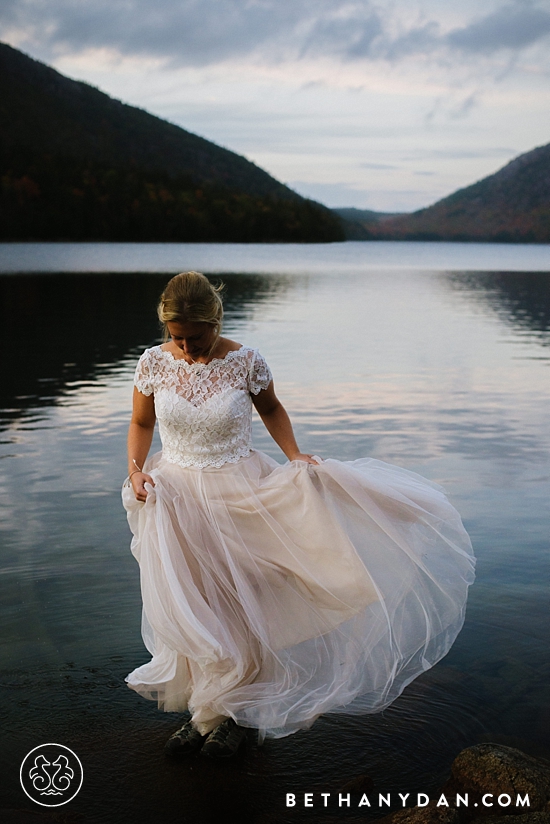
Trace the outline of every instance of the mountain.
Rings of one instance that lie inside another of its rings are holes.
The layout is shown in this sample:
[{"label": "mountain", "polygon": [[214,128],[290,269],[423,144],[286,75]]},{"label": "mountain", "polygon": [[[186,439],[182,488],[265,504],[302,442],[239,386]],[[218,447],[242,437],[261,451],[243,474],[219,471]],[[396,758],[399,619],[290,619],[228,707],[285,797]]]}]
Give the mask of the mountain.
[{"label": "mountain", "polygon": [[347,240],[363,240],[372,239],[372,233],[373,225],[386,220],[391,217],[394,217],[402,213],[389,213],[351,207],[344,207],[331,210],[342,219]]},{"label": "mountain", "polygon": [[496,173],[454,193],[429,207],[410,214],[384,218],[366,228],[369,239],[433,240],[461,241],[550,243],[550,144],[534,149],[517,157]]},{"label": "mountain", "polygon": [[354,221],[365,223],[376,223],[389,217],[393,217],[402,213],[388,212],[382,212],[364,209],[360,209],[353,207],[342,207],[340,208],[335,208],[332,210],[345,220]]},{"label": "mountain", "polygon": [[250,161],[164,120],[112,98],[86,83],[74,81],[6,44],[0,45],[0,240],[257,241],[335,241],[344,239],[341,220],[325,207],[299,196]]}]

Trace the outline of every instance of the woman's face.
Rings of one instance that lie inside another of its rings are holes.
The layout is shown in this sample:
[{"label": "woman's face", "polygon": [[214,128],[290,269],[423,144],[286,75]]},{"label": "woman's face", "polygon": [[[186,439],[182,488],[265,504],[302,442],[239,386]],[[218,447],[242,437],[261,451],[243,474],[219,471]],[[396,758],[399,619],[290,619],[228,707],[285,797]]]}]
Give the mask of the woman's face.
[{"label": "woman's face", "polygon": [[194,359],[209,354],[211,348],[217,336],[216,328],[210,324],[201,322],[188,322],[182,323],[171,321],[166,323],[169,333],[174,344],[185,354]]}]

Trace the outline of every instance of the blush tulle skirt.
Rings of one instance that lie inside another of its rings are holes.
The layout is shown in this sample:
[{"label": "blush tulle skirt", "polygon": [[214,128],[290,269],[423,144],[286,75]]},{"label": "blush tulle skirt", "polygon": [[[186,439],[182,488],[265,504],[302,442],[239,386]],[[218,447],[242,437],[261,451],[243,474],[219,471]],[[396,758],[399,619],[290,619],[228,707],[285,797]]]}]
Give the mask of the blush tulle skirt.
[{"label": "blush tulle skirt", "polygon": [[143,606],[142,636],[152,659],[127,676],[129,686],[167,711],[191,711],[195,724],[204,735],[226,717],[275,738],[309,727],[320,714],[341,711],[373,714],[389,705],[413,679],[447,654],[463,623],[468,586],[473,582],[474,557],[461,519],[440,488],[415,473],[370,458],[347,462],[328,459],[316,466],[296,461],[281,465],[257,450],[245,459],[216,468],[183,468],[154,455],[145,465],[155,482],[145,503],[136,502],[131,487],[123,487],[123,499],[133,537],[132,550],[140,565]]}]

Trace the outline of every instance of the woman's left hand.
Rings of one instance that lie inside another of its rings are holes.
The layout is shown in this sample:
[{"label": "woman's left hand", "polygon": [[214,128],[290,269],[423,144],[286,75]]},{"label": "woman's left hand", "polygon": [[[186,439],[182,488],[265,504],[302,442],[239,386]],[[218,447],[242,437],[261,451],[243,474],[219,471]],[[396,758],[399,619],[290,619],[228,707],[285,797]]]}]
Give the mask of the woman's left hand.
[{"label": "woman's left hand", "polygon": [[301,453],[297,453],[288,458],[292,461],[294,460],[301,461],[315,465],[319,465],[319,461],[315,459],[312,455]]}]

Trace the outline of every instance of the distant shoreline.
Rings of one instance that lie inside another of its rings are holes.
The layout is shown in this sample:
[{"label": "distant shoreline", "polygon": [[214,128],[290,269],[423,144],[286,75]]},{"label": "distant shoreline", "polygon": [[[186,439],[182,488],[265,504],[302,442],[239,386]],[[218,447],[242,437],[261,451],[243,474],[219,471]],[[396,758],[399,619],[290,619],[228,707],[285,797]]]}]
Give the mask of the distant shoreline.
[{"label": "distant shoreline", "polygon": [[378,240],[374,241],[349,241],[338,243],[162,243],[72,242],[0,242],[0,272],[6,275],[79,274],[170,274],[193,269],[215,276],[235,274],[265,276],[319,276],[355,273],[360,276],[369,271],[405,272],[409,270],[422,270],[428,272],[550,272],[550,244],[435,242]]}]

